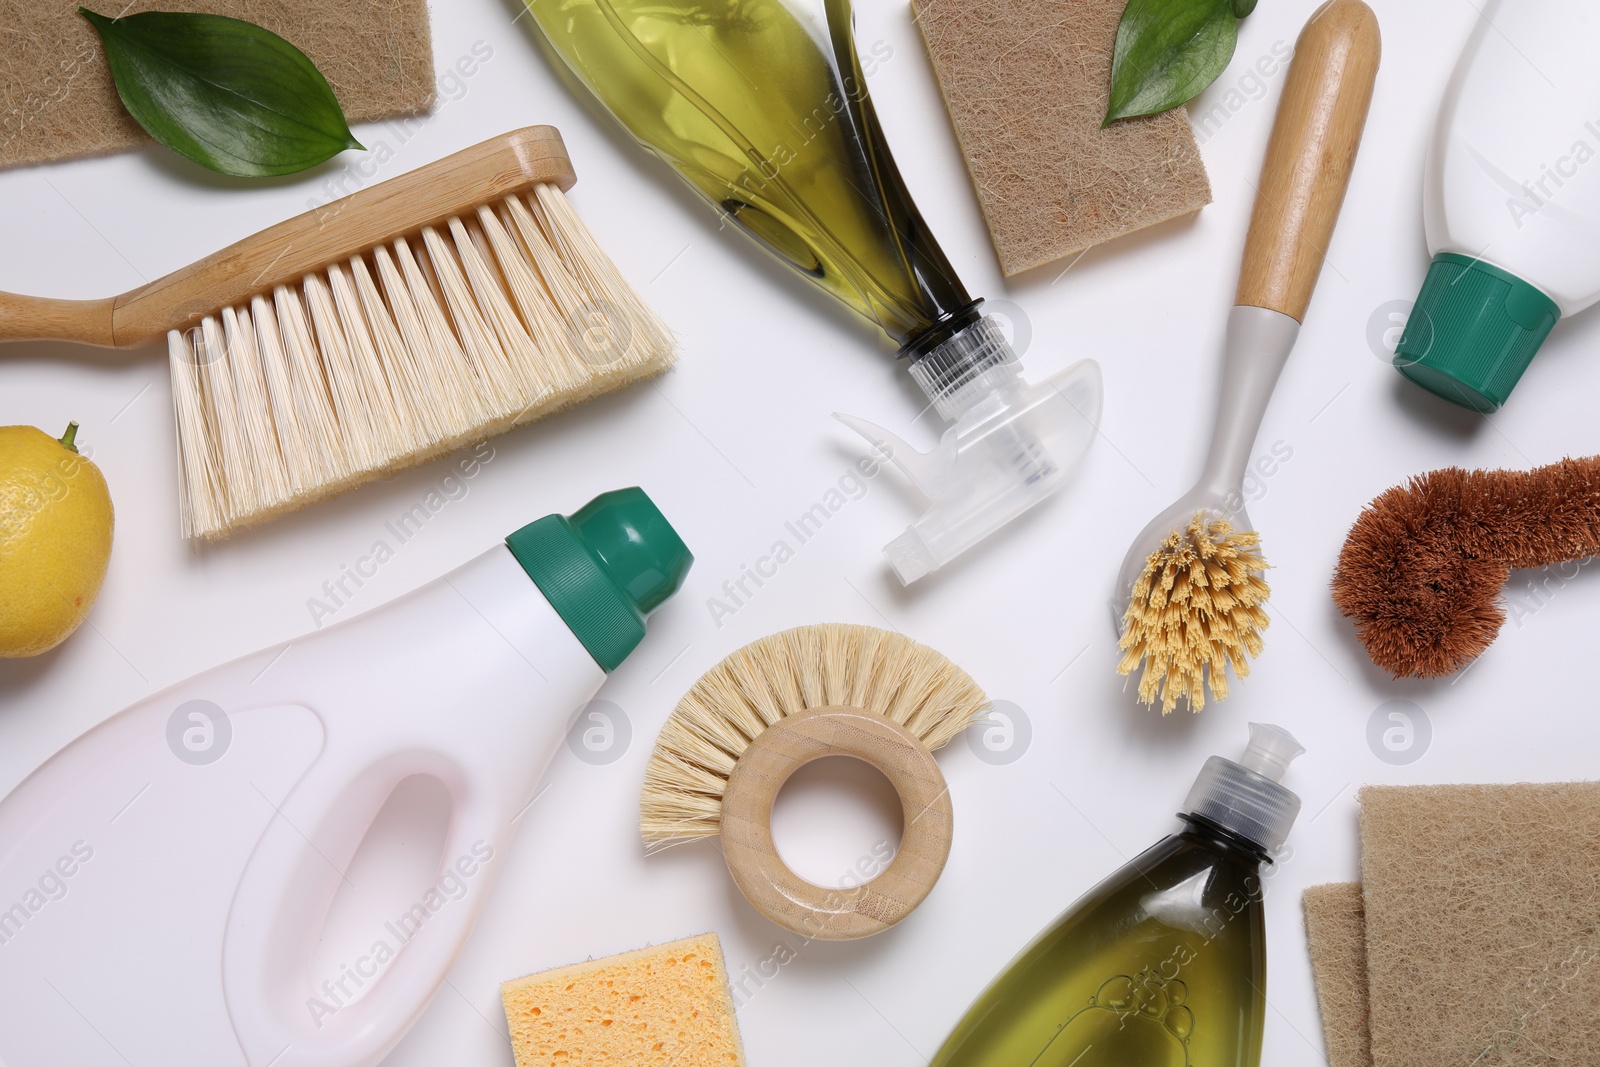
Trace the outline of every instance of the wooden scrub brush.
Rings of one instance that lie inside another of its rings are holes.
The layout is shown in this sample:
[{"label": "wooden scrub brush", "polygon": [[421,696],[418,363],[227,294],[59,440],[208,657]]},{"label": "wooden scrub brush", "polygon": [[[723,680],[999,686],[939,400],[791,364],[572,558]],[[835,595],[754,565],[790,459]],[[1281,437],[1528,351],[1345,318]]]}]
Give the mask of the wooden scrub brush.
[{"label": "wooden scrub brush", "polygon": [[1170,713],[1181,698],[1197,713],[1204,705],[1207,685],[1217,701],[1228,695],[1227,668],[1246,676],[1249,657],[1259,655],[1268,618],[1263,605],[1270,591],[1261,573],[1267,567],[1244,506],[1243,479],[1268,402],[1304,318],[1343,199],[1371,99],[1381,46],[1373,12],[1359,0],[1329,0],[1312,15],[1299,37],[1268,142],[1227,331],[1222,382],[1211,444],[1201,476],[1190,490],[1148,524],[1134,540],[1119,572],[1113,609],[1122,654],[1116,670],[1126,676],[1143,665],[1137,699]]},{"label": "wooden scrub brush", "polygon": [[[952,837],[952,810],[947,787],[932,754],[981,716],[990,702],[970,677],[938,652],[895,633],[864,626],[828,624],[796,628],[760,639],[728,656],[693,685],[664,725],[647,767],[641,805],[641,831],[648,846],[659,846],[720,835],[729,871],[749,902],[775,923],[808,938],[843,941],[879,932],[904,918],[925,898],[944,867]],[[772,807],[784,782],[805,763],[834,754],[858,758],[888,777],[903,803],[903,835],[899,850],[882,874],[851,890],[821,888],[795,875],[779,857],[771,833]]]},{"label": "wooden scrub brush", "polygon": [[206,259],[119,297],[73,302],[0,293],[0,340],[58,339],[129,348],[167,338],[182,472],[182,529],[187,537],[214,538],[437,456],[661,371],[672,363],[675,344],[670,332],[621,276],[562,195],[576,179],[557,130],[543,125],[505,134],[271,227]]},{"label": "wooden scrub brush", "polygon": [[1342,615],[1354,621],[1357,634],[1373,662],[1395,677],[1440,677],[1458,671],[1488,648],[1506,619],[1499,595],[1512,570],[1576,561],[1600,554],[1600,456],[1563,461],[1528,471],[1443,469],[1424,474],[1381,494],[1365,508],[1346,537],[1332,582],[1333,599]]}]

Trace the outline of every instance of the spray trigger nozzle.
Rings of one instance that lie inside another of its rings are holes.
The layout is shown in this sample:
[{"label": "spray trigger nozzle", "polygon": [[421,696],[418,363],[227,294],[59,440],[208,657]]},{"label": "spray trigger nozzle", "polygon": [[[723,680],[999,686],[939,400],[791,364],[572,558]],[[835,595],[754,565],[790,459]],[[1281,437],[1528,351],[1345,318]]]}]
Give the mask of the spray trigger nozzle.
[{"label": "spray trigger nozzle", "polygon": [[882,426],[855,416],[834,412],[834,418],[854,430],[870,443],[886,459],[893,463],[922,495],[931,499],[939,498],[958,458],[955,428],[947,429],[934,449],[928,452],[918,451],[905,440]]},{"label": "spray trigger nozzle", "polygon": [[1094,439],[1101,411],[1102,378],[1098,364],[1086,359],[1041,382],[1032,385],[1021,377],[1020,366],[1008,352],[1009,359],[993,361],[985,370],[935,397],[938,411],[952,422],[933,451],[920,452],[894,433],[865,419],[836,413],[835,417],[858,433],[904,473],[915,488],[932,502],[927,512],[883,549],[902,583],[907,585],[945,564],[1058,490]]}]

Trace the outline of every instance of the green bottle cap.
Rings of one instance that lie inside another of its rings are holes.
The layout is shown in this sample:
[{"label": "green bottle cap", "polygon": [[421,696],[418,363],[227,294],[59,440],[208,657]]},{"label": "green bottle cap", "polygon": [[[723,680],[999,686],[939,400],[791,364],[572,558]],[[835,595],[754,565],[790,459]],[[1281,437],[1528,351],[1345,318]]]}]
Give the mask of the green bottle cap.
[{"label": "green bottle cap", "polygon": [[1544,292],[1516,276],[1479,259],[1454,253],[1440,253],[1434,258],[1396,350],[1394,365],[1403,375],[1429,391],[1462,406],[1486,413],[1499,410],[1558,318],[1560,309]]},{"label": "green bottle cap", "polygon": [[505,539],[510,551],[596,661],[608,672],[616,668],[645,636],[645,617],[678,590],[694,559],[680,537],[641,488],[633,487],[601,494],[571,516],[548,515],[518,530]]}]

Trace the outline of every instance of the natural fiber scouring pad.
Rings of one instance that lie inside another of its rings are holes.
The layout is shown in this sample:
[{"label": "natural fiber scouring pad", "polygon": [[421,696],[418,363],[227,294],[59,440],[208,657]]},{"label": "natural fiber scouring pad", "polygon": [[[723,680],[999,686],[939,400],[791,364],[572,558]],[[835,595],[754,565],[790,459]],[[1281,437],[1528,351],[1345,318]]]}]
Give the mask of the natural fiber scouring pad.
[{"label": "natural fiber scouring pad", "polygon": [[745,1062],[719,940],[713,932],[700,936],[544,972],[504,983],[502,993],[517,1067],[581,1067],[604,1064],[631,1067],[744,1067]]},{"label": "natural fiber scouring pad", "polygon": [[[106,153],[145,144],[151,140],[121,104],[94,28],[76,12],[75,2],[46,3],[35,0],[0,0],[0,168]],[[148,10],[200,12],[244,19],[271,30],[303,51],[326,77],[350,123],[417,114],[431,107],[437,97],[427,0],[148,0],[88,3],[87,7],[115,18]],[[457,96],[493,49],[481,42],[441,76],[445,93]],[[376,151],[380,142],[364,135],[368,148]]]},{"label": "natural fiber scouring pad", "polygon": [[1211,190],[1186,111],[1181,107],[1155,116],[1119,121],[1101,129],[1108,106],[1111,52],[1124,0],[914,0],[912,4],[973,181],[1004,275],[1013,275],[1174,217],[1193,213],[1211,201]]},{"label": "natural fiber scouring pad", "polygon": [[1373,1067],[1368,1020],[1368,990],[1366,933],[1361,884],[1337,883],[1309,887],[1304,891],[1303,905],[1315,987],[1321,1016],[1329,1067]]},{"label": "natural fiber scouring pad", "polygon": [[1361,791],[1361,840],[1373,1062],[1384,1067],[1564,1067],[1600,1063],[1600,782],[1542,784],[1369,787]]}]

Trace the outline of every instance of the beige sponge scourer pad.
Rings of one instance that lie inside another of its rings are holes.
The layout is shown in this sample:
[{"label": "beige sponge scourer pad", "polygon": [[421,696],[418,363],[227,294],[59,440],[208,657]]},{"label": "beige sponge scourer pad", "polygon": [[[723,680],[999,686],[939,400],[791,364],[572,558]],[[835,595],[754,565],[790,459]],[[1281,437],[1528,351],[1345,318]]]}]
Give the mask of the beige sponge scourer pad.
[{"label": "beige sponge scourer pad", "polygon": [[1364,911],[1360,884],[1340,883],[1313,886],[1304,891],[1303,904],[1317,999],[1319,1003],[1329,1067],[1372,1067],[1368,1021],[1368,985]]},{"label": "beige sponge scourer pad", "polygon": [[1361,791],[1361,839],[1373,1062],[1386,1067],[1569,1067],[1600,1064],[1600,783],[1370,787]]},{"label": "beige sponge scourer pad", "polygon": [[517,1067],[586,1067],[599,1064],[623,1067],[744,1067],[745,1063],[719,940],[713,932],[700,936],[536,974],[503,984],[502,993]]},{"label": "beige sponge scourer pad", "polygon": [[[0,0],[0,168],[126,149],[150,141],[119,101],[97,34],[71,1]],[[420,113],[432,105],[436,96],[427,0],[126,0],[88,1],[84,6],[114,18],[151,9],[225,15],[261,24],[301,48],[327,78],[350,122]],[[484,55],[461,57],[473,69]]]},{"label": "beige sponge scourer pad", "polygon": [[1112,48],[1124,0],[912,0],[1004,274],[1013,275],[1164,220],[1194,212],[1212,200],[1209,184],[1184,108],[1100,127],[1107,109]]}]

